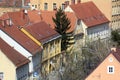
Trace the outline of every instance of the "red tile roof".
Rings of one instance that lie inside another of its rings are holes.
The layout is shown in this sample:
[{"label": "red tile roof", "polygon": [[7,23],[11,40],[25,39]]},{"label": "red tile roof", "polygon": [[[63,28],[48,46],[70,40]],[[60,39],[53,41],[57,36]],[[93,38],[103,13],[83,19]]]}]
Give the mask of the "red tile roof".
[{"label": "red tile roof", "polygon": [[[26,64],[30,62],[29,59],[26,58],[18,52],[13,48],[11,47],[5,42],[0,38],[0,49],[8,58],[9,59],[12,61],[15,66],[19,67]],[[6,61],[6,63],[7,63],[7,62]]]},{"label": "red tile roof", "polygon": [[70,6],[75,13],[78,18],[84,21],[85,24],[89,27],[90,27],[101,24],[109,22],[109,21],[102,12],[98,9],[94,3],[90,1],[90,2],[81,3],[73,5],[70,5]]},{"label": "red tile roof", "polygon": [[[8,12],[2,15],[0,18],[1,19],[3,20],[11,18],[13,23],[15,24],[13,25],[19,26],[23,26],[29,23],[29,18],[26,14],[25,15],[23,10],[22,10],[18,12]],[[16,18],[16,16],[17,16],[17,17]]]},{"label": "red tile roof", "polygon": [[[29,17],[31,22],[37,22],[41,21],[39,20],[44,21],[48,24],[49,24],[52,29],[56,28],[55,27],[55,25],[52,19],[52,17],[55,17],[56,11],[40,11],[40,12],[36,10],[31,10],[33,11],[29,11],[28,14]],[[66,13],[67,17],[70,19],[71,23],[70,26],[71,24],[71,28],[66,32],[70,32],[75,30],[76,23],[77,19],[75,15],[73,14],[75,13],[67,12]],[[41,14],[38,14],[39,13]]]},{"label": "red tile roof", "polygon": [[[38,11],[36,10],[28,11],[28,15],[25,15],[23,12],[23,10],[20,11],[16,12],[8,12],[4,14],[1,18],[2,19],[11,18],[14,24],[15,25],[19,25],[23,26],[27,24],[27,25],[30,24],[37,23],[41,21],[45,21],[48,25],[49,24],[52,29],[56,28],[54,27],[55,25],[52,19],[52,17],[55,17],[55,13],[57,12],[53,11]],[[76,22],[76,18],[74,14],[75,13],[68,12],[66,13],[68,18],[69,18],[71,22],[70,26],[71,24],[71,28],[66,32],[70,32],[75,30]]]},{"label": "red tile roof", "polygon": [[28,32],[32,34],[32,36],[33,36],[42,43],[44,43],[48,41],[57,37],[60,37],[60,35],[54,30],[46,23],[44,21],[40,21],[42,22],[35,23],[26,27],[24,27]]},{"label": "red tile roof", "polygon": [[120,62],[120,49],[116,49],[116,52],[114,51],[111,52],[118,61]]},{"label": "red tile roof", "polygon": [[0,26],[0,29],[3,31],[17,42],[27,50],[32,54],[34,54],[32,55],[36,54],[36,52],[41,51],[41,47],[39,46],[28,37],[22,32],[16,27],[18,26],[14,26],[14,25],[10,27],[9,26],[3,27],[4,26]]}]

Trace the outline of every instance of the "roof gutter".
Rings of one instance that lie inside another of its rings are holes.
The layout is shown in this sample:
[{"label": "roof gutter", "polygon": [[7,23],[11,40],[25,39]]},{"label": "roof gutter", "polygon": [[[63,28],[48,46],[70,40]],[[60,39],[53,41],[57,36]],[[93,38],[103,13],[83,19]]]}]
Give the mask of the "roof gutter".
[{"label": "roof gutter", "polygon": [[27,31],[23,28],[21,26],[19,29],[32,40],[38,45],[42,47],[40,48],[43,48],[42,44],[40,43],[42,42],[40,42],[35,38]]}]

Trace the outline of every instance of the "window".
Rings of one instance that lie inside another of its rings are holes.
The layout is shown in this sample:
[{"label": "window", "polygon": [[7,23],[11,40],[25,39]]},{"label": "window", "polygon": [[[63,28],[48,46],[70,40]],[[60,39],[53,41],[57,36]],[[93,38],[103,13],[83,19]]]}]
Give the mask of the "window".
[{"label": "window", "polygon": [[57,8],[56,3],[53,3],[53,10],[56,10]]},{"label": "window", "polygon": [[108,66],[107,69],[107,73],[109,74],[113,74],[114,72],[114,66]]},{"label": "window", "polygon": [[35,8],[37,8],[37,5],[35,5]]},{"label": "window", "polygon": [[65,4],[62,4],[62,10],[66,9],[65,8]]},{"label": "window", "polygon": [[48,10],[48,3],[44,3],[44,10]]},{"label": "window", "polygon": [[3,80],[4,76],[3,77],[3,72],[0,72],[0,80]]}]

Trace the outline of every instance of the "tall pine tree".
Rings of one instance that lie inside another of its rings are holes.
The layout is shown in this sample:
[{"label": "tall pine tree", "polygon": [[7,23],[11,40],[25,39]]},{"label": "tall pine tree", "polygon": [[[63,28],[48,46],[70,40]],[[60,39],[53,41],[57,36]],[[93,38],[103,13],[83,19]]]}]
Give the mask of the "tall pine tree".
[{"label": "tall pine tree", "polygon": [[55,29],[58,33],[62,35],[61,48],[62,50],[66,50],[67,48],[68,41],[67,43],[68,40],[67,39],[67,30],[70,29],[71,25],[70,27],[70,21],[67,17],[67,16],[64,11],[63,11],[60,7],[55,15],[55,18],[53,18],[54,24],[55,22]]}]

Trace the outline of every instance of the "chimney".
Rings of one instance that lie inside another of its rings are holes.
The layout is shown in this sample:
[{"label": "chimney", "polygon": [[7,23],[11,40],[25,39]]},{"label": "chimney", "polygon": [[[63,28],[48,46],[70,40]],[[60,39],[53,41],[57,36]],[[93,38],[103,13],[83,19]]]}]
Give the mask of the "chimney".
[{"label": "chimney", "polygon": [[117,51],[115,45],[113,45],[112,49],[111,47],[111,51],[117,52],[115,51]]},{"label": "chimney", "polygon": [[26,14],[26,16],[28,12],[25,8],[24,10],[24,14]]},{"label": "chimney", "polygon": [[23,9],[22,12],[23,19],[26,19],[26,16],[28,13],[26,9]]}]

